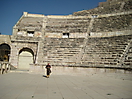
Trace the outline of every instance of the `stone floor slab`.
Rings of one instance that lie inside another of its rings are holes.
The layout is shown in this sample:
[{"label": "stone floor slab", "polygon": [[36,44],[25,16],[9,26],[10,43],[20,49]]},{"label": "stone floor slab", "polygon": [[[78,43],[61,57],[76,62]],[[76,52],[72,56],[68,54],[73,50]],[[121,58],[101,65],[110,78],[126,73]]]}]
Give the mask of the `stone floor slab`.
[{"label": "stone floor slab", "polygon": [[[87,68],[85,72],[84,70],[86,69],[81,69],[82,70],[77,69],[76,70],[75,72],[70,70],[71,71],[67,73],[64,71],[69,69],[64,69],[63,67],[63,72],[61,71],[52,69],[52,73],[49,79],[45,77],[45,73],[41,74],[20,72],[11,72],[7,74],[1,75],[0,76],[0,99],[132,99],[132,73],[122,73],[99,72],[95,71],[95,72],[88,71],[88,69]],[[83,70],[83,73],[80,71]],[[57,69],[57,68],[58,67],[54,68]]]}]

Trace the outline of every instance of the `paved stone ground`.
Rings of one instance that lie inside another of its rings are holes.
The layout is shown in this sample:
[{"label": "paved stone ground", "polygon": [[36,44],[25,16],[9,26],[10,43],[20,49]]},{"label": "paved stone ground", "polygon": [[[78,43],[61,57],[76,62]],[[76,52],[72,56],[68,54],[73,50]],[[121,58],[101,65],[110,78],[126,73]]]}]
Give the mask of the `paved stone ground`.
[{"label": "paved stone ground", "polygon": [[50,77],[51,78],[45,78],[45,73],[35,72],[11,72],[6,74],[0,75],[0,99],[132,99],[132,74],[131,72],[117,71],[112,70],[96,69],[76,68],[59,68],[57,67],[52,69],[52,73]]}]

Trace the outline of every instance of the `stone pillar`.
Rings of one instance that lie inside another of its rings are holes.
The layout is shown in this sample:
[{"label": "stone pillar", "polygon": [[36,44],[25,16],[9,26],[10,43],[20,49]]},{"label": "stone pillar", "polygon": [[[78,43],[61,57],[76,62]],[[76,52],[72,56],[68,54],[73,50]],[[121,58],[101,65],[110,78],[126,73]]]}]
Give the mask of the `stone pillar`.
[{"label": "stone pillar", "polygon": [[13,31],[12,35],[13,33],[13,37],[14,39],[17,35],[18,28],[15,26],[13,27]]},{"label": "stone pillar", "polygon": [[10,58],[10,63],[15,67],[19,66],[18,65],[18,49],[16,47],[18,46],[16,45],[13,43],[12,42],[13,45],[12,46]]}]

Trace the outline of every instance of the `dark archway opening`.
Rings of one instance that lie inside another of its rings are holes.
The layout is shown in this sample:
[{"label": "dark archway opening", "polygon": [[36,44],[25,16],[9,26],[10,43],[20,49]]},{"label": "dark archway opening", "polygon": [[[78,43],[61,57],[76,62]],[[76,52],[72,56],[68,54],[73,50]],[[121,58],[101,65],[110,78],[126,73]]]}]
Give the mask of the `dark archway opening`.
[{"label": "dark archway opening", "polygon": [[9,45],[4,43],[5,44],[1,44],[0,47],[0,61],[9,61],[10,53],[11,49]]}]

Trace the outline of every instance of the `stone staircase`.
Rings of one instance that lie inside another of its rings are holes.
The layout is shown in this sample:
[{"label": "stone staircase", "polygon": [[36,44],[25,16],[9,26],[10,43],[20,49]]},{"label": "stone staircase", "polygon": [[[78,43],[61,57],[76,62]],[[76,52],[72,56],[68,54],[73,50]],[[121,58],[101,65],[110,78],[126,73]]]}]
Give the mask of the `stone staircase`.
[{"label": "stone staircase", "polygon": [[121,67],[123,64],[126,68],[131,67],[132,67],[132,38],[125,50],[124,53],[121,58],[121,63],[120,61],[121,65],[120,63]]}]

